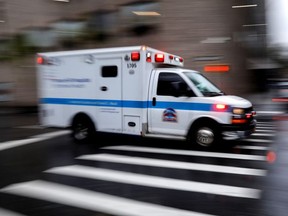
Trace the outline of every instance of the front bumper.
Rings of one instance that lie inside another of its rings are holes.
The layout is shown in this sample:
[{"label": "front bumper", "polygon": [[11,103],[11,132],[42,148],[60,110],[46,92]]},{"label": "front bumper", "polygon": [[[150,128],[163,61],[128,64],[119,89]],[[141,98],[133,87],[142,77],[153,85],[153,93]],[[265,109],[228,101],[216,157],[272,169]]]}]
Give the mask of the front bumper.
[{"label": "front bumper", "polygon": [[254,118],[249,124],[241,125],[222,125],[222,136],[224,140],[233,140],[245,138],[249,136],[253,133],[254,133],[256,129],[257,122]]}]

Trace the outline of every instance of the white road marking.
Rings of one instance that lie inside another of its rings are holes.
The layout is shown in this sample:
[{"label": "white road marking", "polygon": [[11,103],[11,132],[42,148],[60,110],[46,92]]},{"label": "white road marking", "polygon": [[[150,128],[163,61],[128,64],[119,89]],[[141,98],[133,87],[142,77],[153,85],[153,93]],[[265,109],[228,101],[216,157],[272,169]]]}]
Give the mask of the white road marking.
[{"label": "white road marking", "polygon": [[269,134],[265,133],[254,133],[250,135],[253,136],[265,136],[272,137],[277,136],[275,134],[271,134],[267,133]]},{"label": "white road marking", "polygon": [[240,149],[255,150],[261,150],[266,151],[270,149],[269,147],[265,146],[252,146],[242,145],[238,145],[240,146],[236,146],[234,147]]},{"label": "white road marking", "polygon": [[274,133],[277,131],[275,130],[267,130],[257,129],[256,127],[256,132],[263,132],[267,133],[266,132],[270,133]]},{"label": "white road marking", "polygon": [[60,131],[53,132],[42,134],[37,135],[26,139],[9,141],[4,142],[0,143],[0,151],[12,148],[17,147],[24,145],[30,144],[53,138],[60,136],[69,134],[71,132],[67,130],[62,131],[62,130]]},{"label": "white road marking", "polygon": [[104,147],[100,149],[115,150],[126,151],[143,152],[150,153],[171,154],[175,155],[196,156],[208,157],[223,158],[234,159],[249,160],[264,161],[267,159],[263,156],[255,155],[251,155],[231,153],[227,153],[209,152],[200,151],[184,150],[171,149],[159,148],[144,147],[124,146],[111,146],[107,147]]},{"label": "white road marking", "polygon": [[256,114],[283,114],[286,112],[280,111],[256,111]]},{"label": "white road marking", "polygon": [[276,127],[276,124],[267,123],[263,122],[257,122],[257,126],[255,127],[259,126],[263,126],[272,127]]},{"label": "white road marking", "polygon": [[72,176],[103,180],[143,186],[154,187],[168,189],[186,191],[213,194],[226,196],[246,198],[250,198],[259,199],[261,192],[260,190],[242,187],[231,186],[208,183],[204,183],[192,181],[183,180],[160,177],[146,175],[119,171],[96,168],[78,165],[73,165],[69,166],[52,168],[44,172],[50,173],[54,173],[64,175],[68,175]]},{"label": "white road marking", "polygon": [[246,141],[251,142],[266,143],[273,143],[273,141],[272,140],[258,139],[251,139],[247,138],[242,140],[243,141],[244,141],[248,142]]},{"label": "white road marking", "polygon": [[11,185],[1,190],[1,192],[33,198],[71,206],[85,209],[100,212],[102,212],[114,215],[137,216],[173,216],[177,215],[186,216],[209,216],[205,214],[164,206],[148,203],[100,193],[78,188],[44,181],[36,180],[38,181],[33,181]]},{"label": "white road marking", "polygon": [[222,166],[209,164],[205,164],[185,162],[174,161],[155,159],[151,158],[135,157],[125,156],[110,154],[95,154],[91,155],[84,155],[77,158],[77,159],[88,160],[101,161],[108,162],[121,163],[137,165],[151,166],[156,167],[180,169],[191,170],[206,171],[210,172],[227,173],[232,174],[247,175],[264,176],[268,173],[264,170],[258,169],[245,168],[229,166]]},{"label": "white road marking", "polygon": [[22,214],[20,214],[6,209],[0,208],[0,215],[3,216],[25,216]]},{"label": "white road marking", "polygon": [[276,127],[266,126],[258,126],[257,125],[256,130],[261,129],[272,129]]}]

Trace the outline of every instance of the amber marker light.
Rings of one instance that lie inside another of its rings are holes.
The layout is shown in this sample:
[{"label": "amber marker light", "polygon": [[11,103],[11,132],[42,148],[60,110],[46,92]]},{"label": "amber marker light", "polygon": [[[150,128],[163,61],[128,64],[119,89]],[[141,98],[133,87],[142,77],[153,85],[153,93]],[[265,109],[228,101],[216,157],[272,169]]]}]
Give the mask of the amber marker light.
[{"label": "amber marker light", "polygon": [[243,124],[247,122],[247,119],[232,119],[232,124]]}]

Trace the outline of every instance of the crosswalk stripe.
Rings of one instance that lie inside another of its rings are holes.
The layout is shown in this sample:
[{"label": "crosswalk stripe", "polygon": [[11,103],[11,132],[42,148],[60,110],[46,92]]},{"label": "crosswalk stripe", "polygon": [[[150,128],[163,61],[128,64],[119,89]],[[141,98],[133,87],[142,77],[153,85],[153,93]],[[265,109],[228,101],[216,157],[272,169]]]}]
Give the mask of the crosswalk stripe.
[{"label": "crosswalk stripe", "polygon": [[266,132],[270,133],[274,133],[277,131],[273,130],[269,130],[259,129],[256,128],[256,132],[263,132],[268,133]]},{"label": "crosswalk stripe", "polygon": [[121,183],[152,187],[185,191],[194,192],[213,194],[226,196],[259,199],[260,197],[261,191],[256,189],[232,186],[223,185],[208,183],[204,183],[192,181],[183,180],[152,176],[141,174],[132,173],[120,171],[111,170],[99,168],[94,168],[85,166],[77,165],[73,165],[69,166],[52,168],[44,172],[50,173],[54,173],[64,175],[69,175],[79,177],[83,177],[103,180],[116,182]]},{"label": "crosswalk stripe", "polygon": [[240,149],[255,150],[262,150],[266,151],[269,150],[269,147],[265,146],[251,146],[247,145],[249,146],[245,145],[238,145],[240,146],[236,146],[234,147]]},{"label": "crosswalk stripe", "polygon": [[140,147],[128,146],[122,145],[124,146],[110,146],[101,148],[101,149],[114,150],[127,151],[140,152],[153,153],[170,154],[175,155],[196,156],[210,157],[219,158],[235,159],[248,160],[265,161],[266,159],[265,157],[257,155],[236,154],[230,153],[207,152],[201,151],[183,150],[162,148],[146,147]]},{"label": "crosswalk stripe", "polygon": [[125,156],[112,154],[96,154],[92,155],[82,155],[76,159],[100,161],[108,162],[121,163],[137,165],[151,166],[156,167],[180,169],[191,170],[203,171],[234,174],[244,175],[265,176],[266,170],[257,169],[245,168],[230,166],[225,166],[206,164],[195,163],[163,160],[150,158],[136,157]]},{"label": "crosswalk stripe", "polygon": [[274,129],[276,127],[266,126],[258,126],[257,125],[256,130],[259,129]]},{"label": "crosswalk stripe", "polygon": [[0,208],[0,215],[3,216],[25,216],[25,215],[14,212],[6,209]]},{"label": "crosswalk stripe", "polygon": [[280,111],[256,111],[257,114],[283,114],[286,112]]},{"label": "crosswalk stripe", "polygon": [[248,142],[246,141],[251,142],[266,143],[273,143],[273,140],[258,139],[257,139],[246,138],[246,139],[241,140],[243,141],[245,141]]},{"label": "crosswalk stripe", "polygon": [[208,214],[200,213],[164,206],[148,203],[138,201],[115,196],[110,195],[73,187],[39,180],[15,184],[14,184],[0,190],[1,192],[33,198],[76,207],[94,211],[102,212],[114,215],[137,216],[173,216],[177,215],[186,216],[208,216]]},{"label": "crosswalk stripe", "polygon": [[271,134],[267,133],[269,134],[265,133],[254,133],[250,136],[263,136],[272,137],[277,136],[275,134]]},{"label": "crosswalk stripe", "polygon": [[257,125],[264,125],[273,127],[277,125],[276,124],[272,124],[268,122],[259,122],[258,120]]},{"label": "crosswalk stripe", "polygon": [[42,141],[56,137],[69,134],[70,133],[69,130],[62,130],[64,131],[59,131],[46,133],[37,135],[31,137],[26,139],[9,141],[5,142],[1,142],[0,145],[0,151],[16,147],[29,144],[38,142]]}]

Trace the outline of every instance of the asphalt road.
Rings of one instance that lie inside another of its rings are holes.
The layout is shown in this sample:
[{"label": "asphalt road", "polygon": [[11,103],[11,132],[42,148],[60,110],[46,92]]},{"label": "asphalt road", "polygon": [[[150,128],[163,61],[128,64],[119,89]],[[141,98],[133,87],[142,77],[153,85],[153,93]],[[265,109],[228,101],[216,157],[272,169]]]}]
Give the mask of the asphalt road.
[{"label": "asphalt road", "polygon": [[213,151],[202,151],[194,149],[182,142],[148,139],[142,139],[126,136],[101,136],[102,143],[89,143],[82,145],[73,143],[67,131],[37,127],[37,117],[34,113],[25,115],[13,115],[1,116],[0,127],[0,216],[28,215],[39,216],[63,215],[68,216],[73,215],[78,216],[131,215],[144,216],[163,215],[167,216],[208,215],[282,216],[287,214],[288,189],[287,156],[288,151],[286,134],[288,128],[288,124],[285,119],[274,121],[270,118],[259,118],[256,133],[247,140],[233,142],[234,148],[223,148]]}]

